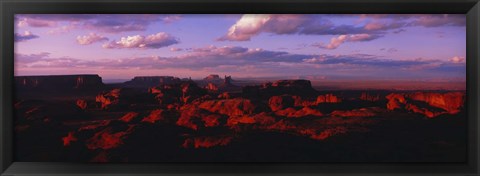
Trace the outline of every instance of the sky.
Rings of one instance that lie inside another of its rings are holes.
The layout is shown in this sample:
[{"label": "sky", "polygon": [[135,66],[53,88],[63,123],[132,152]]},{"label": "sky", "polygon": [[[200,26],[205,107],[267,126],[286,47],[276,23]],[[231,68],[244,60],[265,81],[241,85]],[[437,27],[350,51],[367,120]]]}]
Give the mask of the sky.
[{"label": "sky", "polygon": [[203,78],[210,74],[231,75],[235,78],[281,77],[290,78],[306,78],[320,80],[387,80],[437,82],[464,82],[466,77],[465,57],[466,53],[466,15],[460,14],[289,14],[147,14],[16,14],[15,19],[15,75],[54,75],[77,74],[98,74],[104,79],[130,79],[136,76],[155,76],[168,75],[183,78]]}]

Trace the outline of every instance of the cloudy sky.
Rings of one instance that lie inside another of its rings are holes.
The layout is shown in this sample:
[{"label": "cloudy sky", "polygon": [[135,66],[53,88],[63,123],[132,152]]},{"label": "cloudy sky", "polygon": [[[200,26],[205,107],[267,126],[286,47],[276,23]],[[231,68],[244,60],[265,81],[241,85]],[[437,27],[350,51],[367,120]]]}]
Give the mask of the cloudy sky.
[{"label": "cloudy sky", "polygon": [[305,77],[331,80],[335,79],[372,80],[377,79],[431,81],[465,81],[466,34],[465,15],[424,14],[420,15],[335,15],[331,14],[319,15],[171,15],[30,15],[16,15],[15,49],[16,75],[98,74],[105,79],[128,79],[134,76],[159,75],[170,75],[180,77],[202,78],[209,74],[231,75],[235,77]]}]

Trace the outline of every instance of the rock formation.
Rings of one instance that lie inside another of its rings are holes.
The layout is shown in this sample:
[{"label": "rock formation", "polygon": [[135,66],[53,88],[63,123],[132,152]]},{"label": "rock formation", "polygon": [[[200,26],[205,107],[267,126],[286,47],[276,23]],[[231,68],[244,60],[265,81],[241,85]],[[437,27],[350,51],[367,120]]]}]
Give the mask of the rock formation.
[{"label": "rock formation", "polygon": [[131,80],[124,83],[126,86],[131,87],[151,87],[163,85],[168,84],[176,84],[181,82],[180,78],[175,77],[171,76],[137,76],[139,77],[135,77]]},{"label": "rock formation", "polygon": [[22,89],[29,89],[50,90],[76,89],[98,89],[103,87],[102,78],[97,75],[51,75],[47,76],[17,76],[14,78],[17,88]]},{"label": "rock formation", "polygon": [[251,100],[239,98],[234,98],[236,99],[216,100],[211,100],[203,102],[197,107],[199,107],[210,112],[226,115],[231,116],[240,116],[244,115],[253,114],[258,106],[254,105]]},{"label": "rock formation", "polygon": [[412,93],[392,93],[386,96],[388,101],[386,106],[388,110],[404,109],[413,112],[422,114],[430,118],[432,118],[445,113],[454,114],[459,113],[461,109],[464,105],[465,98],[465,94],[462,92],[448,92],[444,93],[430,92],[416,92]]}]

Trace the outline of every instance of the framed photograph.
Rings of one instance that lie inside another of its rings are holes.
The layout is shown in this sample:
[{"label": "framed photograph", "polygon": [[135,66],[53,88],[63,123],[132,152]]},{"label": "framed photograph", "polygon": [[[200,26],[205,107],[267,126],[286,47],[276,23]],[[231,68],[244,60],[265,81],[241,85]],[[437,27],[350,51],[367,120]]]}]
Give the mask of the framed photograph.
[{"label": "framed photograph", "polygon": [[342,0],[298,1],[276,0],[258,1],[176,0],[107,1],[53,0],[1,0],[0,5],[1,20],[0,137],[0,172],[4,175],[182,175],[239,174],[270,175],[286,174],[323,175],[479,175],[478,128],[478,110],[480,6],[476,0],[412,0],[387,2]]}]

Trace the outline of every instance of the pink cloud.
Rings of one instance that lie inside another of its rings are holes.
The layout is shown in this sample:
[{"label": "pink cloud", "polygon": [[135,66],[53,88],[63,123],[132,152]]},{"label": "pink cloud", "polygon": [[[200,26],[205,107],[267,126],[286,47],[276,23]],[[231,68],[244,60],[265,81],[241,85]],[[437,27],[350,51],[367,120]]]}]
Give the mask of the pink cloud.
[{"label": "pink cloud", "polygon": [[83,45],[89,45],[93,43],[104,41],[108,41],[108,38],[94,33],[90,33],[90,34],[83,36],[77,36],[77,38],[76,39],[78,44]]},{"label": "pink cloud", "polygon": [[143,48],[156,49],[169,46],[175,44],[179,43],[179,40],[174,37],[171,35],[163,32],[159,32],[159,33],[146,36],[140,35],[131,36],[123,37],[118,41],[114,41],[107,43],[103,45],[103,48],[110,49],[132,48]]},{"label": "pink cloud", "polygon": [[184,49],[180,48],[173,47],[169,49],[169,50],[173,52],[184,51],[182,50]]},{"label": "pink cloud", "polygon": [[381,36],[376,35],[366,34],[354,34],[350,35],[340,35],[331,39],[330,43],[326,44],[321,43],[312,45],[320,48],[329,49],[334,49],[338,48],[341,45],[346,42],[357,42],[370,41],[380,37]]},{"label": "pink cloud", "polygon": [[465,58],[463,57],[455,56],[449,59],[449,61],[453,63],[457,63],[455,64],[460,63],[465,63]]}]

